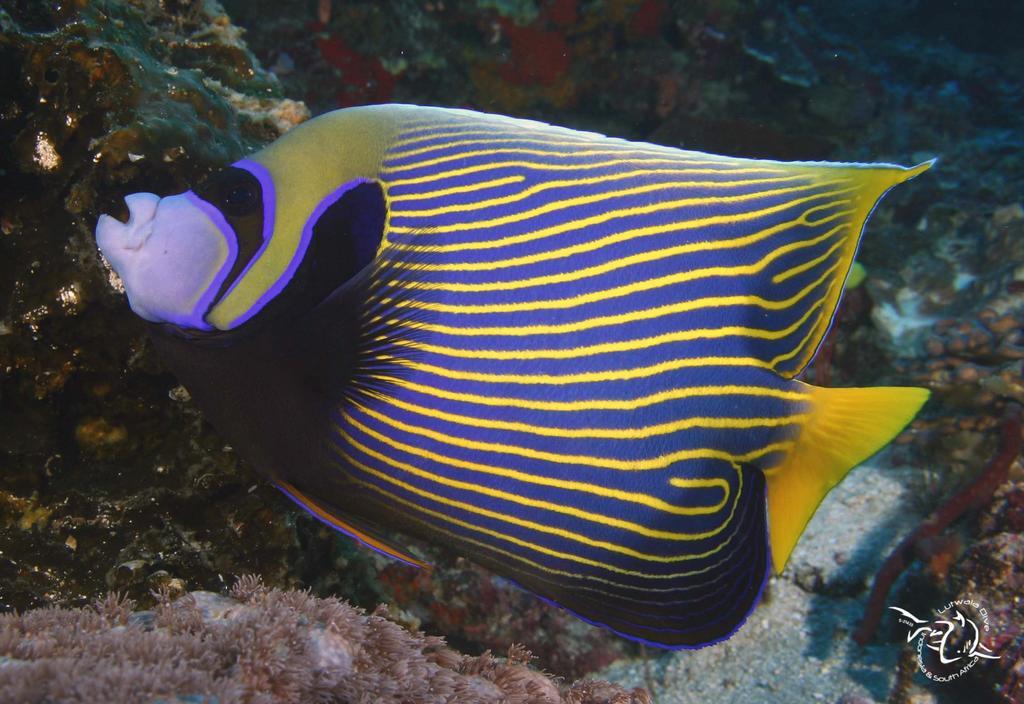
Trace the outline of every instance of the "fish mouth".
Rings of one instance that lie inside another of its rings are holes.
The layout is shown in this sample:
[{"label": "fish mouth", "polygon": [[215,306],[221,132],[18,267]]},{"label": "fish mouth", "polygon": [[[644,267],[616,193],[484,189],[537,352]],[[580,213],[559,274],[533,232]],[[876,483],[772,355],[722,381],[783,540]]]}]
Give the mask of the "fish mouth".
[{"label": "fish mouth", "polygon": [[98,247],[117,269],[113,260],[118,259],[118,254],[126,251],[134,253],[143,247],[153,232],[153,225],[161,199],[156,194],[142,192],[128,195],[123,199],[129,210],[129,217],[125,223],[109,215],[103,214],[98,220],[95,233]]}]

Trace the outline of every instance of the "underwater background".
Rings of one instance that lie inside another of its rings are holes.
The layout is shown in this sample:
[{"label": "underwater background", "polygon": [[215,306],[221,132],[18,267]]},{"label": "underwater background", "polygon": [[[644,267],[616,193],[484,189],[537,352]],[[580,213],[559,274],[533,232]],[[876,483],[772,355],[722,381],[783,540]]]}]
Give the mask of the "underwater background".
[{"label": "underwater background", "polygon": [[[587,676],[648,690],[657,702],[1003,702],[1024,700],[1024,487],[1019,404],[1024,403],[1024,260],[1023,5],[1006,2],[673,2],[669,0],[416,2],[125,0],[118,2],[0,0],[0,610],[87,606],[110,591],[124,593],[142,609],[195,590],[226,592],[241,574],[258,574],[268,587],[308,589],[316,597],[337,596],[368,610],[386,603],[391,621],[437,636],[470,656],[525,645],[538,667],[569,682]],[[733,639],[712,648],[674,653],[646,650],[575,619],[469,563],[420,548],[437,568],[429,574],[357,547],[298,510],[234,456],[161,362],[96,251],[93,231],[98,213],[124,214],[123,195],[139,191],[175,193],[313,116],[334,108],[381,102],[468,107],[666,145],[746,157],[911,163],[940,157],[932,171],[889,194],[870,220],[858,258],[867,276],[845,296],[832,332],[805,378],[823,386],[922,385],[934,392],[923,412],[891,447],[852,473],[824,502],[781,576],[771,578],[765,601]],[[984,642],[995,654],[952,682],[929,681],[889,605],[921,615],[968,597],[985,607],[990,628]]]}]

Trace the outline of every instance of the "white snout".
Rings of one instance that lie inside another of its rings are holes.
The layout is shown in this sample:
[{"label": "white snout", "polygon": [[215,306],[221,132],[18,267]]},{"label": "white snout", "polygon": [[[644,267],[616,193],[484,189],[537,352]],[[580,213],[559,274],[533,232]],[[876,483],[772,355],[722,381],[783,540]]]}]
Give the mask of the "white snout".
[{"label": "white snout", "polygon": [[152,222],[158,208],[160,197],[151,193],[135,193],[125,197],[125,202],[129,209],[129,218],[127,223],[122,223],[116,219],[105,214],[101,215],[97,223],[96,236],[98,246],[117,271],[117,267],[113,259],[120,250],[137,250],[144,244],[152,229]]},{"label": "white snout", "polygon": [[166,322],[203,330],[211,329],[203,317],[234,259],[234,234],[217,210],[201,201],[189,192],[164,198],[148,193],[135,193],[124,198],[131,214],[126,224],[106,215],[100,216],[96,229],[97,245],[124,283],[131,307],[136,314],[150,322]]}]

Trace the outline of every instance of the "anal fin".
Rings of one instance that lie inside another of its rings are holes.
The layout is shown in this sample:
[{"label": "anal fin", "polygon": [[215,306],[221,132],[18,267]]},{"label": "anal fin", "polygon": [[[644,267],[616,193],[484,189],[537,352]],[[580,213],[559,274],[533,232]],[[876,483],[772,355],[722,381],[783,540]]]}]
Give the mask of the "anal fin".
[{"label": "anal fin", "polygon": [[350,519],[342,518],[336,513],[300,491],[294,485],[279,479],[275,484],[286,496],[326,525],[349,536],[368,547],[376,551],[410,565],[424,569],[431,569],[430,565],[419,560],[396,548],[381,538],[373,534],[372,530],[357,525]]}]

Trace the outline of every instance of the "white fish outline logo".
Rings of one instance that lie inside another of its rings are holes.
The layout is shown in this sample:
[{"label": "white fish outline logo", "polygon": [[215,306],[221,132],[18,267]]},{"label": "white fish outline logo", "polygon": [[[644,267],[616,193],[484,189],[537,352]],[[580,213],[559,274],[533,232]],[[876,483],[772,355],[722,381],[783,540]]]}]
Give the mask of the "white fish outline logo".
[{"label": "white fish outline logo", "polygon": [[[939,618],[931,621],[920,619],[910,612],[900,607],[890,606],[889,609],[896,611],[904,617],[899,619],[901,623],[909,627],[907,639],[908,643],[920,636],[924,636],[926,647],[937,652],[941,663],[950,664],[965,658],[1000,659],[1001,655],[997,655],[981,642],[981,633],[975,622],[969,618],[958,608],[954,608],[954,613],[951,620]],[[958,647],[949,646],[949,638],[956,631],[958,626],[965,637],[963,644]]]}]

